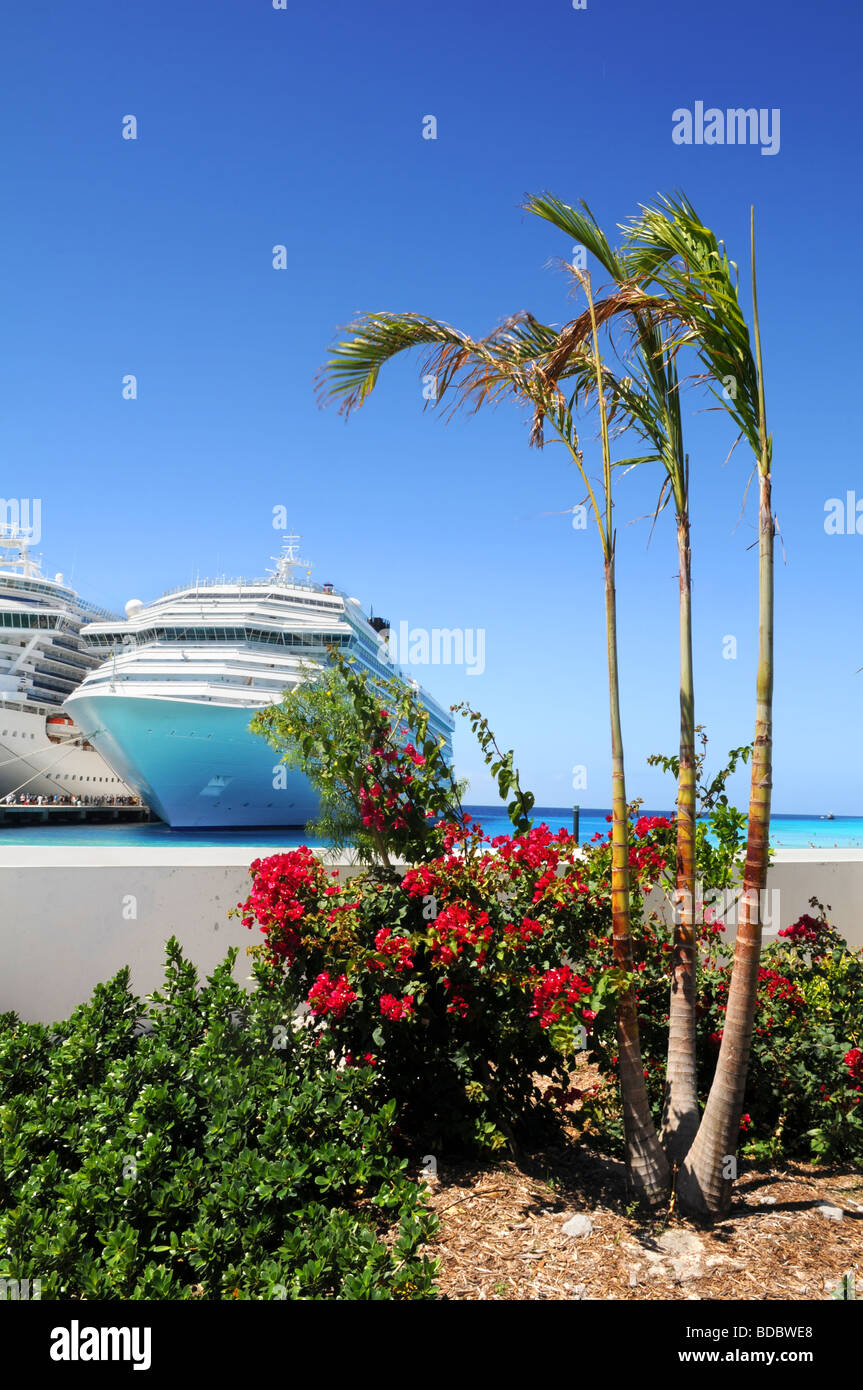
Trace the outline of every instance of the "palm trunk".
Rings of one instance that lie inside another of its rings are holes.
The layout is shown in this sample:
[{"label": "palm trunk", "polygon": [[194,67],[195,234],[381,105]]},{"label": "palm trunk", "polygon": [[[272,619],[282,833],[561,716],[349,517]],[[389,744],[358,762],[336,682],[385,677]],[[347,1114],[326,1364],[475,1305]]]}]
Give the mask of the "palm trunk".
[{"label": "palm trunk", "polygon": [[697,1133],[700,1117],[697,1088],[695,1008],[697,979],[697,947],[694,928],[695,866],[695,801],[694,694],[692,640],[690,526],[687,512],[678,514],[677,527],[679,561],[680,653],[680,735],[677,822],[676,903],[669,1017],[669,1035],[665,1098],[662,1123],[662,1139],[670,1163],[681,1164]]},{"label": "palm trunk", "polygon": [[[618,1044],[620,1079],[624,1118],[627,1170],[633,1189],[651,1204],[657,1204],[667,1196],[669,1181],[668,1163],[656,1132],[646,1092],[640,1046],[635,989],[630,985],[620,999],[618,1009]],[[605,562],[605,584],[612,755],[612,900],[614,965],[627,974],[634,972],[630,928],[628,817],[620,715],[614,565],[613,553]]]},{"label": "palm trunk", "polygon": [[762,469],[760,473],[759,575],[760,611],[756,722],[752,766],[747,849],[733,968],[724,1029],[715,1075],[699,1132],[684,1164],[677,1186],[682,1207],[691,1212],[708,1216],[723,1215],[730,1205],[732,1180],[736,1175],[736,1152],[754,1019],[762,934],[759,908],[766,885],[772,776],[773,596],[774,527],[766,446],[762,445]]}]

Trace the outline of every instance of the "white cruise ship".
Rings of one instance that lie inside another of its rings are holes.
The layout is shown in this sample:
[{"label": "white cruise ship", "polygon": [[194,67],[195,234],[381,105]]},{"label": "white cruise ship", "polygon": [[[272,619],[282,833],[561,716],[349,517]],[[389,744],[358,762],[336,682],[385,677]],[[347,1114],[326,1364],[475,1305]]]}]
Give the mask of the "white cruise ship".
[{"label": "white cruise ship", "polygon": [[0,801],[55,797],[94,800],[132,796],[131,790],[103,760],[62,708],[63,702],[100,659],[83,646],[79,634],[83,623],[112,615],[80,598],[59,573],[53,580],[42,575],[40,563],[30,555],[28,534],[6,523],[0,527]]},{"label": "white cruise ship", "polygon": [[[261,737],[248,731],[255,711],[278,702],[305,677],[301,668],[325,663],[327,646],[342,647],[371,678],[409,678],[389,659],[386,624],[365,616],[359,601],[327,584],[309,582],[307,562],[297,559],[298,536],[289,535],[268,578],[196,581],[145,605],[134,599],[126,605],[127,621],[90,623],[82,633],[87,645],[104,658],[65,705],[81,729],[157,815],[173,827],[301,826],[316,814],[319,800],[304,775],[279,766],[278,753]],[[429,732],[444,738],[446,756],[451,759],[452,716],[412,681],[430,717]],[[298,568],[307,571],[301,581],[294,578]]]}]

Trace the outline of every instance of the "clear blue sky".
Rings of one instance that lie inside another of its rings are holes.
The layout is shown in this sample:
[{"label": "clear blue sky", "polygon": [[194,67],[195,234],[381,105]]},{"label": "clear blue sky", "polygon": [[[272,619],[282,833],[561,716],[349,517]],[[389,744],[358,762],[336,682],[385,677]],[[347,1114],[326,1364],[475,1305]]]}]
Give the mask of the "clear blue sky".
[{"label": "clear blue sky", "polygon": [[[0,25],[0,266],[0,495],[42,498],[45,568],[64,571],[84,595],[118,608],[132,595],[146,600],[197,572],[262,573],[275,549],[271,509],[284,503],[316,573],[411,626],[485,629],[486,673],[432,667],[416,673],[446,703],[468,698],[484,711],[542,802],[608,803],[608,727],[600,563],[595,534],[573,531],[566,512],[582,493],[560,450],[530,451],[524,420],[508,408],[447,425],[423,408],[416,362],[392,366],[369,403],[347,423],[316,405],[311,381],[337,328],[358,311],[388,308],[428,312],[479,334],[518,308],[560,324],[574,311],[565,280],[547,263],[571,250],[565,238],[519,209],[523,194],[548,188],[567,201],[586,198],[609,229],[658,192],[681,187],[745,266],[750,202],[756,203],[769,424],[775,436],[775,500],[785,545],[777,571],[775,811],[863,813],[859,740],[863,651],[860,619],[863,536],[826,536],[824,501],[863,486],[859,457],[860,349],[853,278],[860,229],[859,10],[850,1],[811,7],[733,0],[720,7],[593,0],[580,12],[568,0],[301,4],[276,12],[270,0],[88,0],[88,4],[7,2]],[[741,446],[724,469],[730,427],[692,393],[685,409],[693,482],[697,710],[717,754],[752,737],[757,609],[753,498],[737,526],[750,462]],[[674,790],[644,759],[677,744],[676,562],[671,517],[661,520],[649,549],[644,520],[658,485],[656,475],[629,478],[618,492],[620,631],[629,794],[668,805]],[[698,102],[781,110],[781,148],[677,145],[671,141],[672,111]],[[466,731],[457,738],[457,763],[481,801],[491,790]],[[588,789],[571,791],[572,765],[587,765]],[[139,400],[121,399],[124,374],[138,376]],[[275,243],[288,247],[288,270],[271,268]],[[126,114],[138,118],[138,140],[120,138]],[[422,118],[436,116],[438,140],[422,139]],[[722,659],[725,635],[738,637],[738,659]]]}]

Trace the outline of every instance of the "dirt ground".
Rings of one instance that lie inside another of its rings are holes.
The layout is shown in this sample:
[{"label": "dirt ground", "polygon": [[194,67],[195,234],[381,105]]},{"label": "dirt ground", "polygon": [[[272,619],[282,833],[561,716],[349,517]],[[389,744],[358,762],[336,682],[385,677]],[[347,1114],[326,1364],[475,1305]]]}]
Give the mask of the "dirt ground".
[{"label": "dirt ground", "polygon": [[[822,1168],[790,1163],[778,1168],[741,1168],[729,1217],[708,1228],[666,1212],[650,1217],[626,1202],[623,1162],[601,1157],[575,1144],[513,1161],[480,1164],[439,1162],[436,1178],[424,1173],[430,1204],[441,1219],[440,1231],[427,1253],[441,1258],[440,1295],[451,1300],[619,1299],[624,1300],[826,1300],[838,1285],[863,1298],[863,1173],[853,1168]],[[573,1232],[567,1235],[563,1227],[575,1216]]]}]

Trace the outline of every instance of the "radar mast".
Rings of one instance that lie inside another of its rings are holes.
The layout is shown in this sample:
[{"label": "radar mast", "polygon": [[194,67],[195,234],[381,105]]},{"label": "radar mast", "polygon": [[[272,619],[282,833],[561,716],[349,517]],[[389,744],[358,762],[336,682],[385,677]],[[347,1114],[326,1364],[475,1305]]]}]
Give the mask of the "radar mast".
[{"label": "radar mast", "polygon": [[311,562],[300,558],[298,552],[300,537],[291,531],[283,540],[281,556],[271,558],[275,563],[275,569],[269,571],[278,583],[291,586],[295,583],[294,571],[298,568],[304,568],[309,572],[312,567]]},{"label": "radar mast", "polygon": [[0,568],[19,573],[26,578],[42,578],[40,561],[30,557],[29,546],[31,538],[20,527],[3,522],[0,526]]}]

